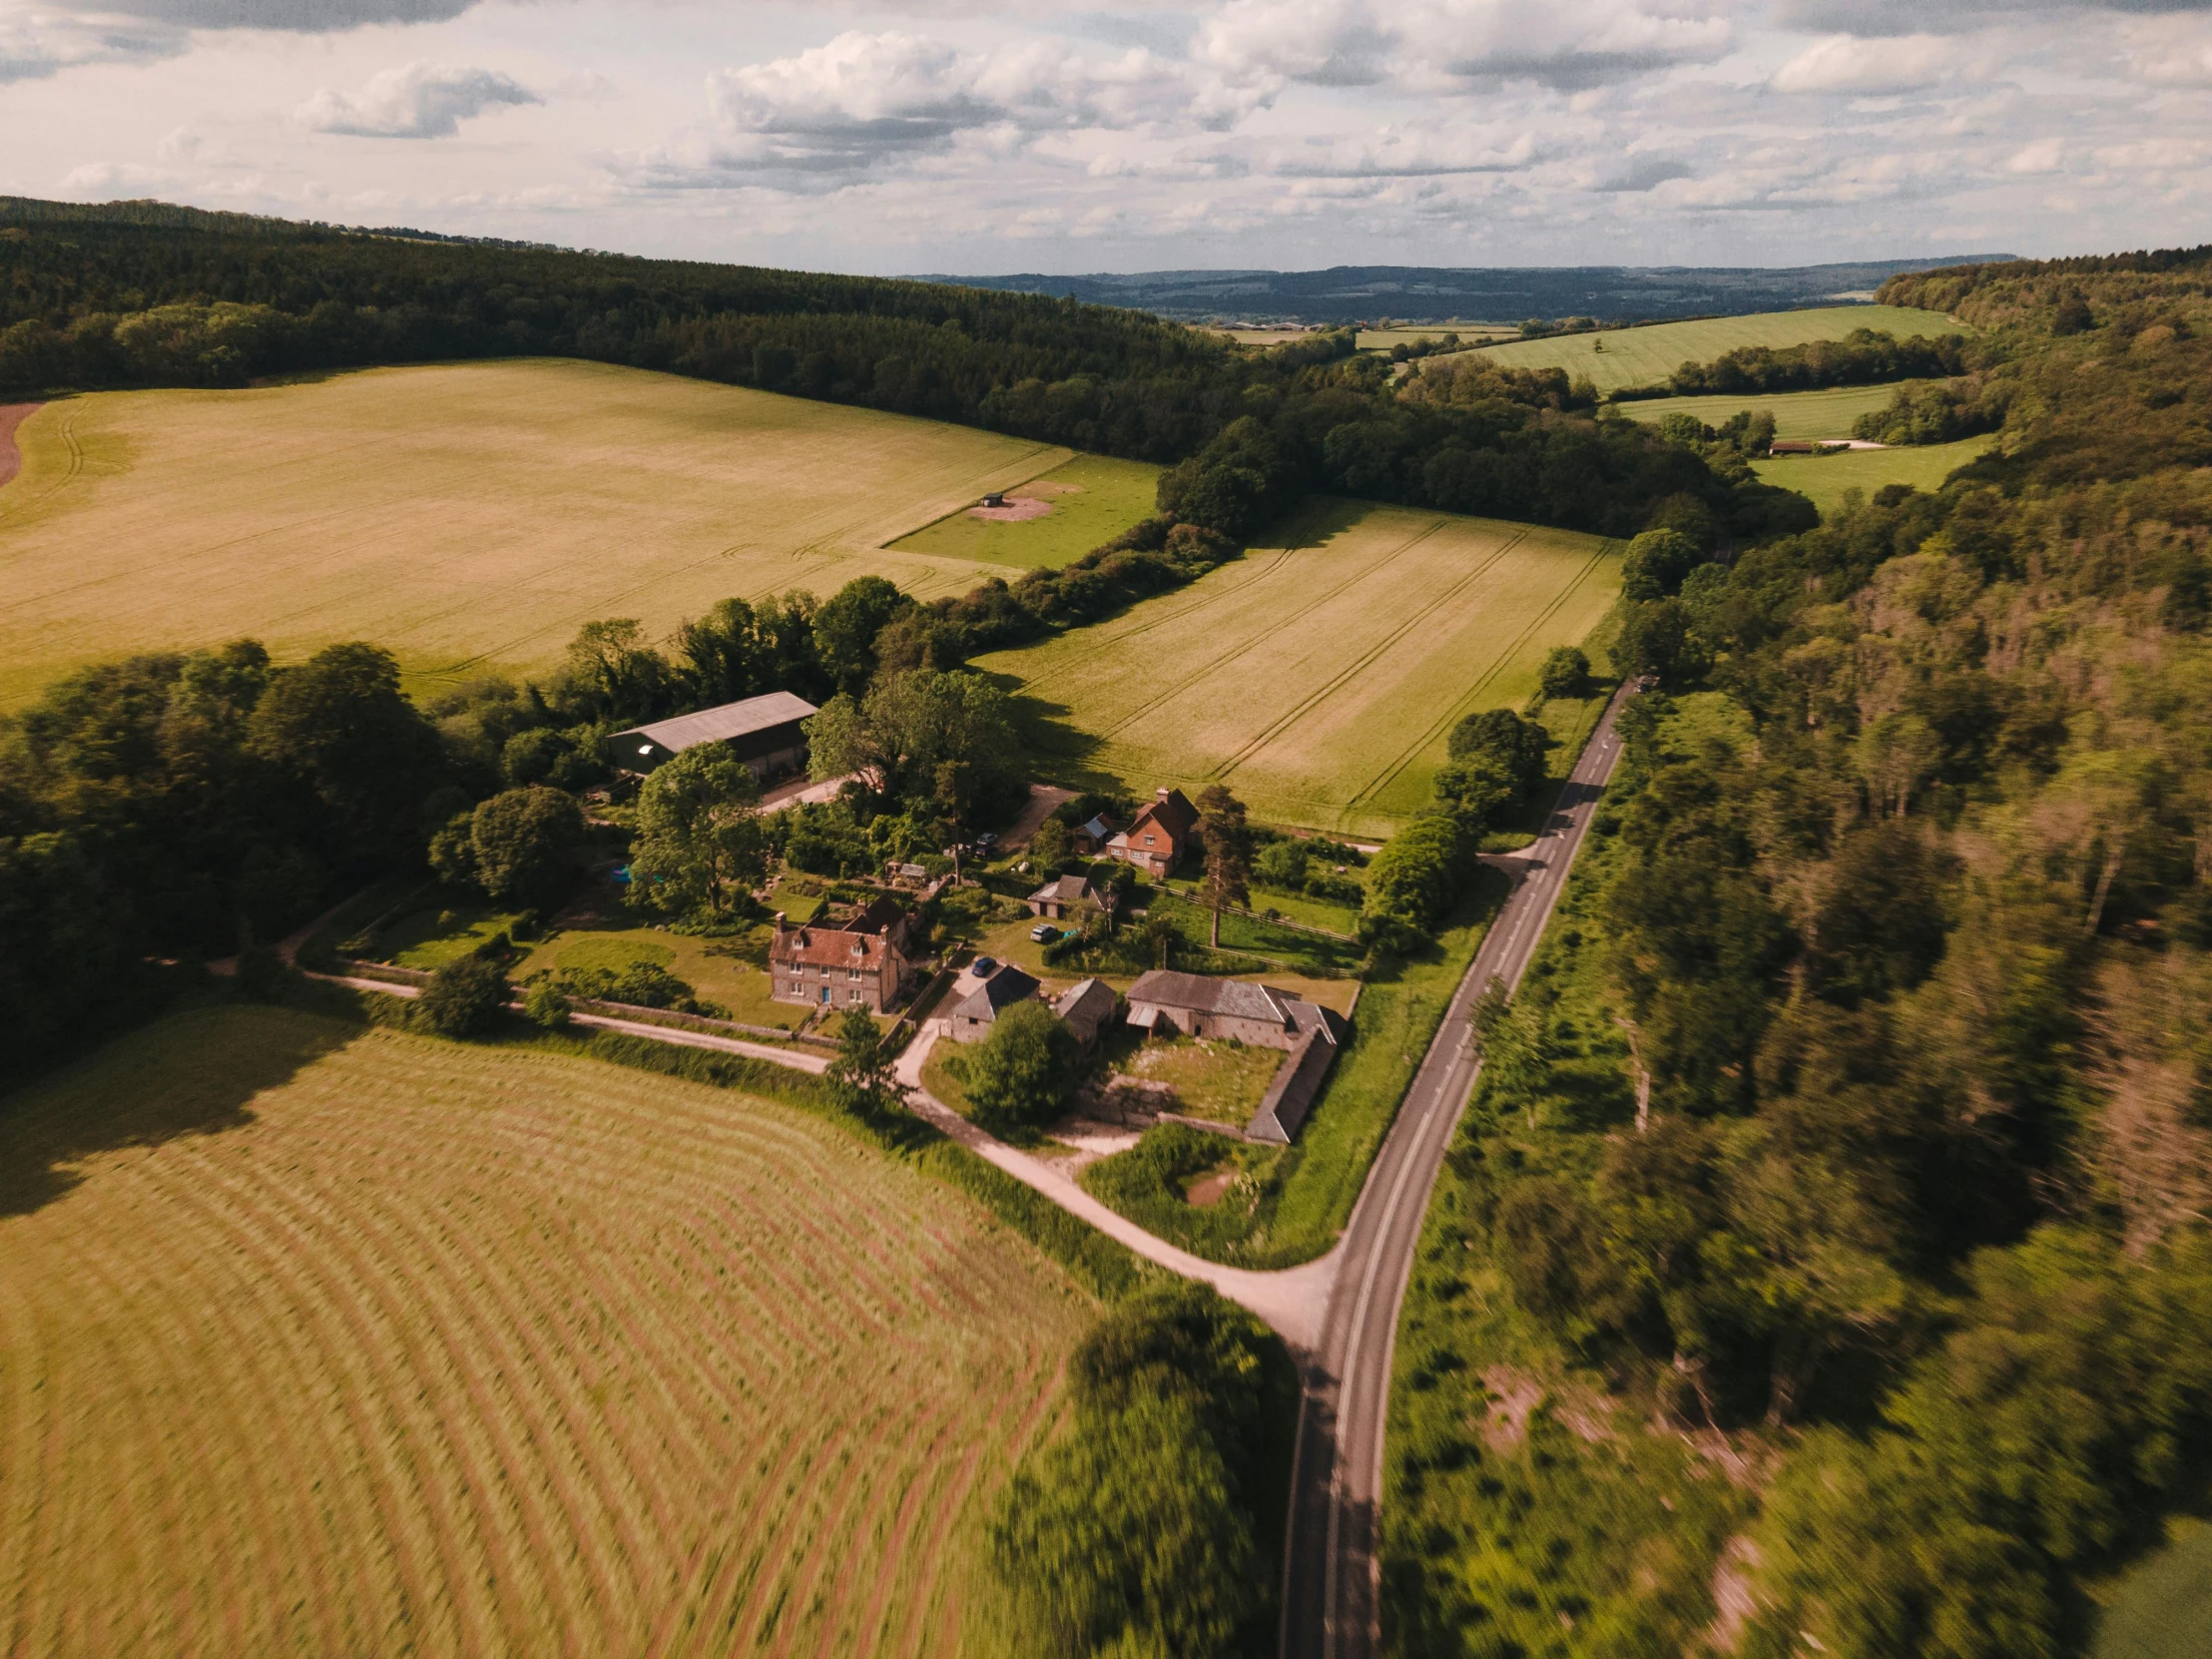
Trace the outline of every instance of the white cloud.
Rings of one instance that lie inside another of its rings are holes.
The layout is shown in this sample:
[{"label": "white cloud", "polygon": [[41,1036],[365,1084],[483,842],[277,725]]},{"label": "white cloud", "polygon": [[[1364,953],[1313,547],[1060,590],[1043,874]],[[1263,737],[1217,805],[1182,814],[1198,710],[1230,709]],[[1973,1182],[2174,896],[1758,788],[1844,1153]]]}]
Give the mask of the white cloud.
[{"label": "white cloud", "polygon": [[1891,38],[1865,39],[1850,35],[1833,35],[1816,43],[1783,65],[1769,83],[1779,92],[1878,94],[1910,91],[1931,87],[1959,75],[1964,57],[1956,41],[1932,35],[1922,34]]},{"label": "white cloud", "polygon": [[374,75],[356,96],[321,88],[294,113],[299,123],[317,132],[367,137],[424,139],[455,136],[460,122],[500,107],[543,103],[542,97],[503,73],[475,67],[438,66],[413,62]]},{"label": "white cloud", "polygon": [[2059,172],[2063,154],[2063,140],[2056,136],[2038,140],[2018,150],[2006,161],[2005,170],[2008,174],[2028,176],[2045,175]]},{"label": "white cloud", "polygon": [[1087,59],[1057,42],[1032,41],[974,53],[924,35],[846,31],[821,47],[769,62],[715,72],[709,79],[710,103],[720,132],[633,157],[622,168],[634,182],[664,189],[750,183],[801,189],[839,185],[878,167],[966,150],[1001,158],[1025,150],[1040,134],[1161,128],[1222,129],[1256,106],[1256,97],[1135,48],[1111,59]]},{"label": "white cloud", "polygon": [[1556,90],[1573,91],[1633,78],[1678,64],[1713,62],[1728,52],[1735,37],[1732,23],[1693,0],[1587,0],[1569,6],[1552,0],[1233,0],[1200,31],[1194,53],[1239,80],[1291,80],[1319,86],[1356,87],[1389,81],[1410,87],[1528,82]]}]

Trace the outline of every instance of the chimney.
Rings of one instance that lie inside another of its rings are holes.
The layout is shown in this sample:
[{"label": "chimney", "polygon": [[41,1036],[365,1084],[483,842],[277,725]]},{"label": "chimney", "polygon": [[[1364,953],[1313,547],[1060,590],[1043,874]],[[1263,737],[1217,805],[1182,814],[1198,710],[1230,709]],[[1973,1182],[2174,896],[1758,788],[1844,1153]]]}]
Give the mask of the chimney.
[{"label": "chimney", "polygon": [[788,913],[780,910],[774,914],[774,930],[779,937],[788,931]]},{"label": "chimney", "polygon": [[1171,789],[1163,787],[1156,791],[1157,799],[1162,802],[1166,802],[1171,794]]}]

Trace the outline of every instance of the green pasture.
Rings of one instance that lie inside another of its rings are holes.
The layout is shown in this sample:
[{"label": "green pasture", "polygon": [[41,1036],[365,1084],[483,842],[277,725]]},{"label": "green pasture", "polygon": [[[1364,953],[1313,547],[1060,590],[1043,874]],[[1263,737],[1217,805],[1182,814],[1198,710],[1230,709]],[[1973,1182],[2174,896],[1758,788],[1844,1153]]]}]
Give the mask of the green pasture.
[{"label": "green pasture", "polygon": [[1029,569],[1059,567],[1110,541],[1155,511],[1160,468],[1151,464],[1081,454],[1016,488],[1011,497],[1049,500],[1052,511],[1040,517],[1017,521],[978,518],[969,505],[889,544],[892,552]]},{"label": "green pasture", "polygon": [[1994,443],[1994,435],[1984,435],[1945,444],[1908,445],[1807,456],[1786,456],[1752,462],[1754,472],[1765,482],[1805,494],[1827,518],[1842,510],[1848,493],[1856,489],[1869,497],[1888,484],[1907,484],[1929,492],[1938,488],[1951,471],[1979,457]]},{"label": "green pasture", "polygon": [[1527,701],[1546,651],[1584,639],[1614,605],[1619,583],[1618,546],[1576,532],[1326,498],[1302,512],[1282,545],[1254,550],[1187,587],[1039,645],[985,656],[977,665],[1020,694],[1040,772],[1066,785],[1103,784],[1145,797],[1167,784],[1195,793],[1213,781],[1228,784],[1261,821],[1362,835],[1384,836],[1425,805],[1448,731],[1465,713]]},{"label": "green pasture", "polygon": [[1738,346],[1780,347],[1843,337],[1859,327],[1884,330],[1900,336],[1972,332],[1967,326],[1939,312],[1882,305],[1848,305],[1787,310],[1519,340],[1483,348],[1498,363],[1525,368],[1564,368],[1573,378],[1589,377],[1601,394],[1624,387],[1663,384],[1684,361],[1707,362]]},{"label": "green pasture", "polygon": [[2168,1542],[2117,1580],[2107,1592],[2087,1659],[2203,1659],[2212,1652],[2212,1524],[2199,1517],[2183,1515],[2168,1520]]},{"label": "green pasture", "polygon": [[757,600],[797,588],[826,596],[860,574],[882,575],[920,598],[965,592],[999,567],[969,558],[887,550],[886,542],[1070,460],[1064,448],[931,421],[585,361],[525,359],[369,370],[248,390],[104,392],[50,401],[21,424],[22,472],[0,492],[0,709],[23,703],[68,669],[121,654],[206,646],[251,634],[290,661],[333,642],[365,638],[394,651],[417,687],[491,668],[536,671],[556,664],[582,621],[634,615],[656,639],[730,595]]},{"label": "green pasture", "polygon": [[1632,419],[1656,425],[1672,414],[1687,414],[1709,426],[1719,427],[1741,411],[1764,411],[1774,414],[1777,439],[1808,439],[1850,438],[1858,416],[1888,408],[1900,387],[1894,384],[1826,388],[1770,395],[1752,394],[1707,395],[1631,401],[1617,406]]}]

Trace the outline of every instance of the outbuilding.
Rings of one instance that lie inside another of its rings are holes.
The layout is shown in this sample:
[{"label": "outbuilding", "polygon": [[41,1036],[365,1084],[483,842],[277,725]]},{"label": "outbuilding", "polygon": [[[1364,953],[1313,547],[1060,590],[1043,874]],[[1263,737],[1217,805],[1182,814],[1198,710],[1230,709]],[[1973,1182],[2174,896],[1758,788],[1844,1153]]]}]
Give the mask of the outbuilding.
[{"label": "outbuilding", "polygon": [[993,962],[988,972],[976,978],[970,969],[970,987],[962,995],[956,983],[955,1000],[948,1013],[948,1034],[960,1042],[979,1042],[989,1035],[1000,1012],[1020,1003],[1036,999],[1042,986],[1035,977],[1009,963]]},{"label": "outbuilding", "polygon": [[818,707],[792,693],[780,691],[621,731],[607,741],[612,764],[631,773],[649,773],[676,756],[710,743],[722,743],[763,781],[805,769],[809,747],[802,723],[819,712]]}]

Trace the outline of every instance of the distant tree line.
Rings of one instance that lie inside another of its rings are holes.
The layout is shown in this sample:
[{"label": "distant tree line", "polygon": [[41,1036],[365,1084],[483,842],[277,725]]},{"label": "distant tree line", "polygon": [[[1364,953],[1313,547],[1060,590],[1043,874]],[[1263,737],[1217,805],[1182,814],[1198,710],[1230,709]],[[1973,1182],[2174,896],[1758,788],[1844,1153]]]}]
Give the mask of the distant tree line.
[{"label": "distant tree line", "polygon": [[976,425],[1105,453],[1175,463],[1223,446],[1162,503],[1181,521],[1244,539],[1256,530],[1251,509],[1318,489],[1632,535],[1663,500],[1687,492],[1742,535],[1793,527],[1789,497],[1745,477],[1720,478],[1655,433],[1612,420],[1537,378],[1470,371],[1464,356],[1434,358],[1399,386],[1381,356],[1357,353],[1350,331],[1328,331],[1264,352],[1132,311],[994,290],[430,240],[139,205],[83,208],[0,200],[0,395],[135,385],[239,386],[258,376],[366,364],[538,354],[584,357]]}]

